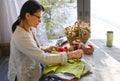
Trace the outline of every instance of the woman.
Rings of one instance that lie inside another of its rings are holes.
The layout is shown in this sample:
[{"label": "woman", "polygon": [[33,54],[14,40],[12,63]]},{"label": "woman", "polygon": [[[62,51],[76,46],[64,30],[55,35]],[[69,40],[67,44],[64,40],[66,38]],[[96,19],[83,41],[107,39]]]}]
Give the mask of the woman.
[{"label": "woman", "polygon": [[64,53],[56,54],[51,54],[45,51],[51,51],[54,47],[55,46],[48,47],[50,48],[42,49],[36,36],[31,30],[31,27],[37,28],[37,26],[41,21],[41,19],[40,19],[44,10],[44,7],[36,1],[32,0],[30,0],[25,2],[21,9],[20,14],[17,20],[13,25],[12,28],[13,34],[11,40],[11,47],[9,63],[9,70],[8,77],[9,81],[15,81],[15,78],[18,81],[39,81],[39,79],[42,73],[40,64],[65,64],[67,62],[67,58],[79,58],[81,57],[83,52],[80,50],[75,51],[68,54]]}]

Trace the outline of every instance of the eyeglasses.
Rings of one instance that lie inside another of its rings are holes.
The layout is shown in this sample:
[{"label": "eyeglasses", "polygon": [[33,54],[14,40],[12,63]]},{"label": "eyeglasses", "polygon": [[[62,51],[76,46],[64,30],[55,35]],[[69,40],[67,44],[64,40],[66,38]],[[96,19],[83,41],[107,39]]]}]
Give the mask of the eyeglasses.
[{"label": "eyeglasses", "polygon": [[36,17],[39,19],[40,19],[42,18],[34,14],[32,15]]}]

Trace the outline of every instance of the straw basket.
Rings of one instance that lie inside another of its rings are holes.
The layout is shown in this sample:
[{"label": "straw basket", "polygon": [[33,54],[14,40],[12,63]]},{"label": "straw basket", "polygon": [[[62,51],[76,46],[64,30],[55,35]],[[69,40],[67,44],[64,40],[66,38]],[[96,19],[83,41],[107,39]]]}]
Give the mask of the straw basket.
[{"label": "straw basket", "polygon": [[82,21],[78,20],[78,22],[77,20],[73,26],[70,26],[65,28],[64,32],[67,38],[67,42],[68,41],[70,45],[73,45],[74,42],[79,42],[77,43],[81,42],[85,44],[89,38],[90,36],[90,32],[89,25],[86,23]]}]

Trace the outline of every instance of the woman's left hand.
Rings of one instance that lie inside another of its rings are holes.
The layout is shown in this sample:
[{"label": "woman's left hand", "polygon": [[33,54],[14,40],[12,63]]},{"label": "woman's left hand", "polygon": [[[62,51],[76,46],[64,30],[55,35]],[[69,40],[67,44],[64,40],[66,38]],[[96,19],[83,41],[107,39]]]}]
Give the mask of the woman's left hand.
[{"label": "woman's left hand", "polygon": [[57,49],[57,46],[51,46],[45,49],[44,50],[44,51],[49,52],[50,52]]}]

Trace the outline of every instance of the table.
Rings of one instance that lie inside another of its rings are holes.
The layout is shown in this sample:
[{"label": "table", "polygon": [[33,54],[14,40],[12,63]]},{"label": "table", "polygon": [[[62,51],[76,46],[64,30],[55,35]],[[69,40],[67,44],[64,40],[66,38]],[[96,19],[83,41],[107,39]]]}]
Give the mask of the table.
[{"label": "table", "polygon": [[92,43],[95,49],[94,48],[94,53],[91,55],[85,55],[81,58],[84,59],[90,66],[91,64],[92,71],[93,73],[88,75],[81,78],[80,79],[79,81],[120,81],[120,48],[118,48],[114,46],[110,48],[105,46],[106,42],[105,40],[97,39],[92,39],[94,40],[90,40],[89,43]]},{"label": "table", "polygon": [[[104,50],[98,47],[95,47],[95,49],[93,55],[84,55],[83,60],[84,58],[86,62],[87,60],[87,63],[91,65],[93,73],[89,75],[85,76],[78,81],[120,81],[120,62],[111,56],[111,55],[112,54],[117,52],[113,51],[115,50],[113,46],[113,48],[109,48],[104,45],[103,46],[102,48],[106,49]],[[119,52],[119,57],[120,55],[120,50]],[[112,53],[111,54],[109,54],[107,53]],[[98,42],[97,44],[99,44]],[[108,51],[109,50],[111,51]]]}]

